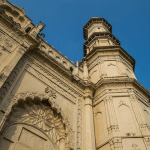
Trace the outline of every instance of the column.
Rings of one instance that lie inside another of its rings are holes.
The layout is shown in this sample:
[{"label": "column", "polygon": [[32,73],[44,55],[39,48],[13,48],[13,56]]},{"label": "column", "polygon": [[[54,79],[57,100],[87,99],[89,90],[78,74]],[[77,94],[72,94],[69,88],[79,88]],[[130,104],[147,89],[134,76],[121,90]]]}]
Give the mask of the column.
[{"label": "column", "polygon": [[96,150],[95,144],[95,140],[94,125],[93,115],[92,100],[92,93],[88,87],[85,89],[84,102],[84,150]]},{"label": "column", "polygon": [[88,66],[87,59],[85,58],[83,58],[83,71],[84,71],[83,75],[83,79],[84,81],[88,81],[89,79],[88,70]]}]

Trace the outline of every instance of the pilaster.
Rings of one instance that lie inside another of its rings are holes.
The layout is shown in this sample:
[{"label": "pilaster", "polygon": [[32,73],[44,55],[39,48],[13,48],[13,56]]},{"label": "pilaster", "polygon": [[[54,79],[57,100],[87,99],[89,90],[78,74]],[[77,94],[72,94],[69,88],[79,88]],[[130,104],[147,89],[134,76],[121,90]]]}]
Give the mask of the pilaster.
[{"label": "pilaster", "polygon": [[119,129],[119,128],[118,124],[117,119],[114,108],[113,101],[112,97],[110,96],[111,97],[107,97],[104,99],[105,111],[106,111],[107,125],[108,133],[110,133],[114,131],[118,131]]},{"label": "pilaster", "polygon": [[109,142],[111,149],[112,150],[123,150],[122,139],[120,138],[115,138],[110,141]]},{"label": "pilaster", "polygon": [[94,126],[93,114],[92,101],[92,94],[91,90],[87,87],[85,90],[84,101],[84,150],[94,150],[96,149],[95,145],[95,141]]},{"label": "pilaster", "polygon": [[131,95],[130,98],[131,103],[133,110],[134,111],[137,118],[140,129],[143,134],[147,134],[147,131],[149,134],[149,131],[147,123],[143,115],[141,108],[139,108],[136,97],[135,95]]}]

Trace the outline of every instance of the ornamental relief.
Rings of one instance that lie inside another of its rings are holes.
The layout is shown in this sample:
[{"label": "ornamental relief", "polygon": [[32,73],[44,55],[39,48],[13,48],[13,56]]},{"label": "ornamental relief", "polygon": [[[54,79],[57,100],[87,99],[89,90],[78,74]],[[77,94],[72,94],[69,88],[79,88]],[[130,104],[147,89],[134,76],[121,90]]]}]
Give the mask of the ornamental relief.
[{"label": "ornamental relief", "polygon": [[[57,96],[55,92],[49,88],[45,88],[45,93],[41,94],[39,94],[35,92],[29,92],[17,93],[13,98],[10,105],[9,106],[5,113],[4,117],[6,117],[1,120],[5,121],[7,117],[12,111],[11,115],[12,114],[9,121],[11,123],[24,123],[29,124],[36,127],[45,132],[47,135],[57,148],[59,150],[74,149],[74,146],[75,134],[68,119],[67,115],[59,106],[55,101],[55,100]],[[3,124],[1,121],[0,125]]]},{"label": "ornamental relief", "polygon": [[18,46],[17,43],[13,42],[11,38],[1,33],[0,32],[0,36],[1,46],[2,46],[6,49],[11,52]]},{"label": "ornamental relief", "polygon": [[63,123],[61,116],[50,107],[38,100],[30,100],[32,99],[24,101],[22,100],[18,101],[18,103],[12,107],[12,115],[9,121],[11,123],[24,123],[29,124],[38,128],[44,131],[51,140],[57,149],[61,150],[65,150],[65,143],[68,143],[67,138],[67,131],[64,129],[66,128],[64,124]]}]

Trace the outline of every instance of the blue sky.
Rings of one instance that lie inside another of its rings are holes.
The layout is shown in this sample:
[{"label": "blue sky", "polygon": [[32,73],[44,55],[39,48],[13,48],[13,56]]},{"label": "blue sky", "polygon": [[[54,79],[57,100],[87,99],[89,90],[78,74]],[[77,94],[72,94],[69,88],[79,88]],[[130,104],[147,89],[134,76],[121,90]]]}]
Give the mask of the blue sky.
[{"label": "blue sky", "polygon": [[83,27],[86,23],[91,17],[101,17],[106,19],[112,26],[112,33],[121,41],[121,45],[136,61],[135,74],[139,82],[145,86],[149,91],[150,89],[150,52],[150,4],[150,0],[41,0],[10,0],[10,2],[21,7],[23,7],[26,12],[28,17],[32,20],[34,24],[38,24],[39,21],[42,21],[47,27],[42,31],[46,35],[44,39],[51,45],[53,46],[64,55],[74,62],[79,61],[83,58],[83,45],[84,41],[83,36]]}]

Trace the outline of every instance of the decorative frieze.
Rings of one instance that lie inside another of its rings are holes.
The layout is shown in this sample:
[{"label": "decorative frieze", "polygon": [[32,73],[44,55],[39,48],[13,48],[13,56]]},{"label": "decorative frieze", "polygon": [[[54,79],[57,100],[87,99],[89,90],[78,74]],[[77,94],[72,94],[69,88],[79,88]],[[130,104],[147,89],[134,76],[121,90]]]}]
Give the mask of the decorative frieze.
[{"label": "decorative frieze", "polygon": [[78,108],[77,121],[77,150],[82,150],[82,115],[83,117],[82,112],[83,114],[82,109],[83,109],[82,106],[82,100],[80,99],[78,99]]},{"label": "decorative frieze", "polygon": [[8,50],[6,51],[9,51],[11,53],[16,49],[18,45],[12,38],[7,35],[3,33],[2,32],[0,29],[0,45],[6,49]]}]

